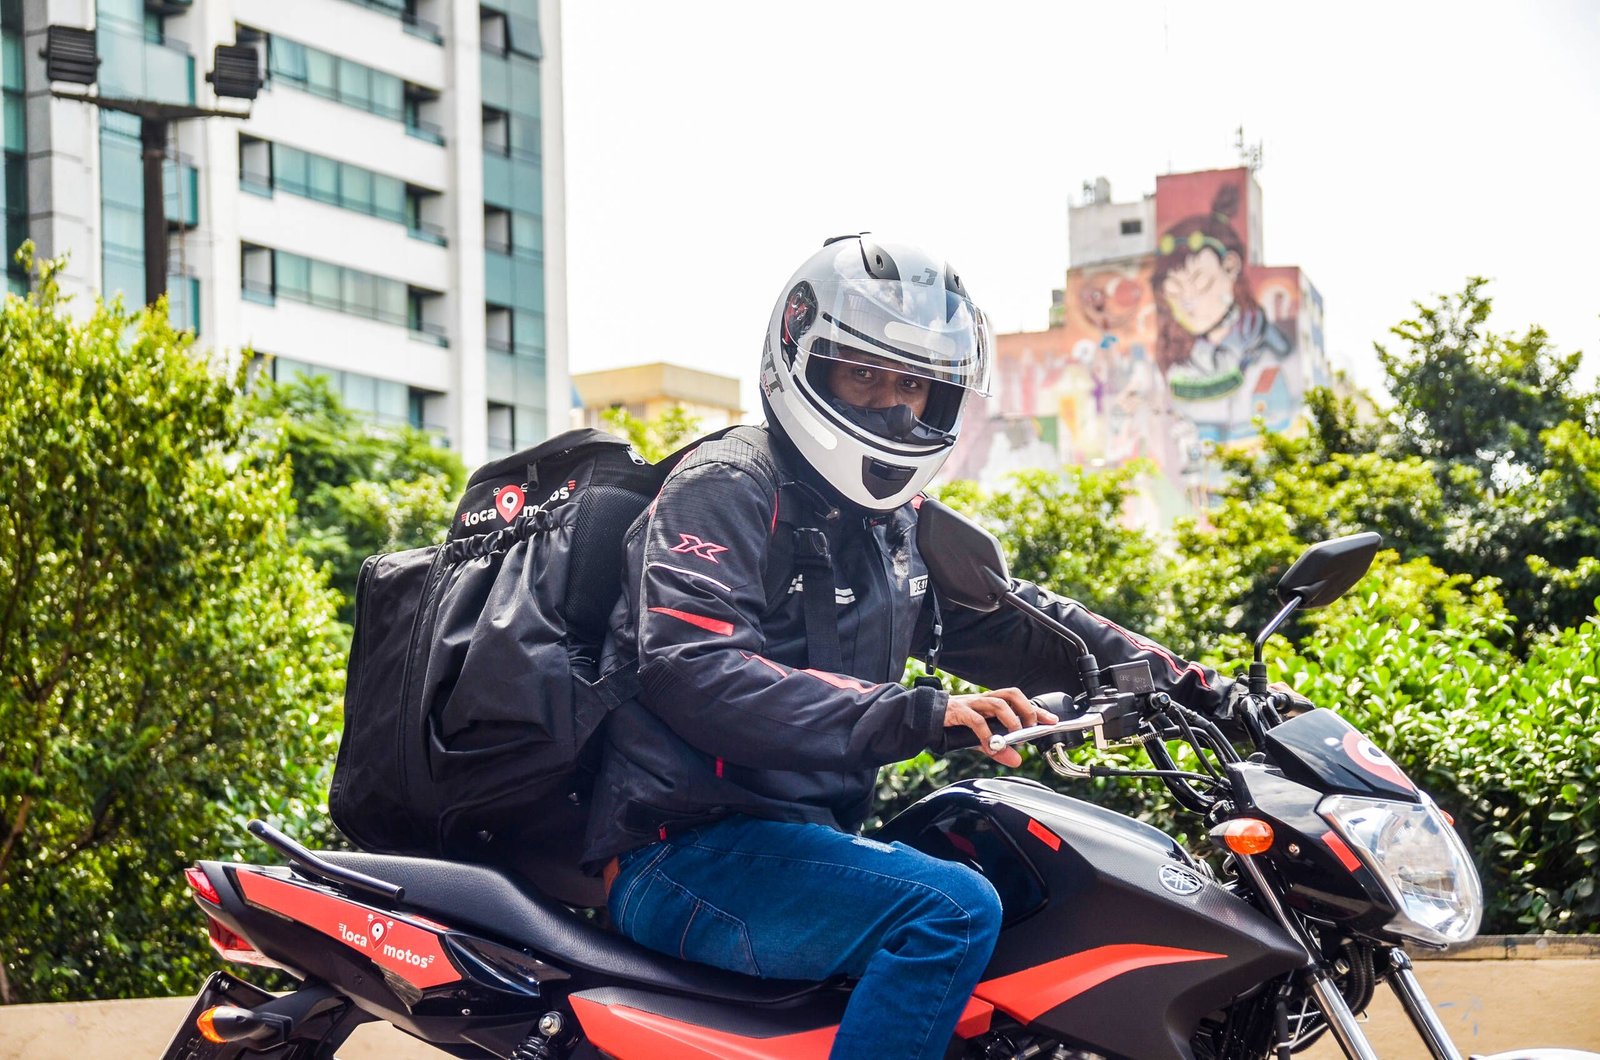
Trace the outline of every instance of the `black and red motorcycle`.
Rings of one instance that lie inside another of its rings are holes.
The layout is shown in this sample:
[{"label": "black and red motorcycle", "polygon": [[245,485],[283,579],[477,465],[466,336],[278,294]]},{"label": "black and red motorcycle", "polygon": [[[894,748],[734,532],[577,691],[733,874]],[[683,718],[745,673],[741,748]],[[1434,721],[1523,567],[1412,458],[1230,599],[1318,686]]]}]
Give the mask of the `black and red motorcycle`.
[{"label": "black and red motorcycle", "polygon": [[[1261,646],[1294,611],[1329,605],[1365,574],[1379,545],[1377,534],[1360,534],[1312,546],[1276,587],[1283,608],[1258,638],[1247,687],[1227,719],[1203,717],[1155,691],[1145,663],[1100,668],[1078,641],[1086,691],[1074,701],[1049,703],[1062,721],[994,736],[996,745],[1035,744],[1060,776],[1157,778],[1181,806],[1203,818],[1222,859],[1217,871],[1155,828],[1021,778],[982,779],[948,785],[892,820],[879,835],[980,870],[1002,896],[1005,924],[990,965],[963,1013],[949,1056],[991,1060],[1113,1057],[1134,1060],[1282,1060],[1329,1032],[1352,1060],[1377,1058],[1356,1019],[1381,981],[1392,989],[1434,1058],[1461,1058],[1419,987],[1404,946],[1442,947],[1474,936],[1483,906],[1479,878],[1448,817],[1380,750],[1331,711],[1316,709],[1289,718],[1268,688]],[[312,853],[258,821],[249,828],[288,859],[283,867],[202,861],[186,874],[224,960],[285,969],[300,986],[275,997],[229,971],[212,975],[165,1055],[168,1060],[257,1056],[295,1060],[331,1057],[358,1024],[379,1019],[458,1058],[825,1058],[849,995],[850,983],[762,981],[648,952],[514,874],[487,865],[341,852]],[[945,596],[970,607],[1016,607],[1071,641],[1075,636],[1013,593],[999,546],[988,533],[932,502],[920,509],[919,543]],[[1082,767],[1068,753],[1092,739],[1097,746],[1139,745],[1154,768]],[[1533,1048],[1488,1060],[1600,1060],[1600,1054]]]}]

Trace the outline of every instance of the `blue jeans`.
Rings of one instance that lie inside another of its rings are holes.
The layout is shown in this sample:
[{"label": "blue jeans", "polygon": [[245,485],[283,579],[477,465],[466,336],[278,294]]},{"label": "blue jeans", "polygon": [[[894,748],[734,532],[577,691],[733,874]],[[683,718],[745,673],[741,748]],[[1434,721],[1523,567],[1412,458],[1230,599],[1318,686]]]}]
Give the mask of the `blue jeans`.
[{"label": "blue jeans", "polygon": [[898,844],[885,844],[818,826],[733,817],[624,854],[608,898],[612,920],[626,936],[661,952],[747,974],[775,978],[822,979],[841,974],[859,979],[829,1055],[835,1058],[942,1058],[961,1014],[991,955],[1001,924],[1000,902],[991,884],[976,872]]}]

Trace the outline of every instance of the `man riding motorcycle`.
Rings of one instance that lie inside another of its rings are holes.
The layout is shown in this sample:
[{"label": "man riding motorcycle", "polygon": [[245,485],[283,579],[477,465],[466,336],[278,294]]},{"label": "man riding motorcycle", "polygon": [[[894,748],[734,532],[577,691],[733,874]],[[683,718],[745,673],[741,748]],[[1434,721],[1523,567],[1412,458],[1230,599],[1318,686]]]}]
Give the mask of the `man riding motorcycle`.
[{"label": "man riding motorcycle", "polygon": [[[921,493],[955,445],[969,399],[986,391],[992,353],[988,324],[949,265],[914,247],[861,235],[830,240],[791,277],[772,314],[760,368],[766,428],[709,441],[684,458],[625,540],[624,595],[612,617],[603,669],[639,660],[642,693],[612,713],[596,786],[584,861],[607,878],[609,911],[617,928],[638,942],[674,955],[768,978],[859,978],[833,1047],[834,1057],[940,1057],[1001,927],[999,901],[988,881],[964,866],[855,835],[870,810],[878,766],[974,743],[1004,766],[1019,764],[1015,750],[987,751],[990,720],[1010,729],[1055,719],[1026,696],[1081,688],[1075,658],[1065,643],[1009,608],[982,614],[942,601],[927,575],[914,535]],[[1019,582],[1021,596],[1081,635],[1102,665],[1146,659],[1161,691],[1208,714],[1223,710],[1231,682],[1038,587]],[[973,696],[899,684],[908,655],[982,685],[1016,684]],[[771,603],[772,568],[787,561],[797,573]]]}]

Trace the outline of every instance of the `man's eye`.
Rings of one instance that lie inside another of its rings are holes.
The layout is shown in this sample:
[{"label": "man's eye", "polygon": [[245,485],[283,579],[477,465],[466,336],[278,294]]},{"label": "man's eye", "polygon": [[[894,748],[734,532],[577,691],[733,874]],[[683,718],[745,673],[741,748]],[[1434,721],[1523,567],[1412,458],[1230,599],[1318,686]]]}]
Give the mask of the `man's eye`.
[{"label": "man's eye", "polygon": [[901,388],[908,391],[915,391],[921,389],[922,385],[922,381],[914,378],[906,378],[901,380]]}]

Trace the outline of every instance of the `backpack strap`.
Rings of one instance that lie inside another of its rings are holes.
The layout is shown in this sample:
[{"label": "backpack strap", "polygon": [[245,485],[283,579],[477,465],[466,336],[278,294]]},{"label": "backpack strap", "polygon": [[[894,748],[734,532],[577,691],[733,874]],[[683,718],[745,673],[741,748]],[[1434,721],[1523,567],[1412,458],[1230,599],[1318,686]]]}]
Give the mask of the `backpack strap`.
[{"label": "backpack strap", "polygon": [[797,527],[792,530],[792,568],[800,573],[802,599],[806,632],[808,666],[837,674],[843,667],[838,629],[836,590],[830,551],[825,531],[818,527]]},{"label": "backpack strap", "polygon": [[790,592],[795,575],[799,573],[807,644],[807,666],[830,672],[840,672],[842,665],[833,561],[825,526],[839,517],[839,511],[816,490],[788,473],[765,431],[744,427],[727,432],[749,442],[776,485],[778,510],[769,551],[765,585],[769,612]]},{"label": "backpack strap", "polygon": [[767,430],[740,423],[714,432],[682,447],[656,464],[667,473],[697,446],[723,438],[736,438],[749,446],[756,463],[776,490],[779,511],[772,535],[764,581],[767,613],[775,609],[789,592],[796,574],[800,574],[807,640],[807,666],[837,673],[842,667],[832,558],[824,525],[838,518],[838,510],[813,488],[790,475],[773,448]]}]

